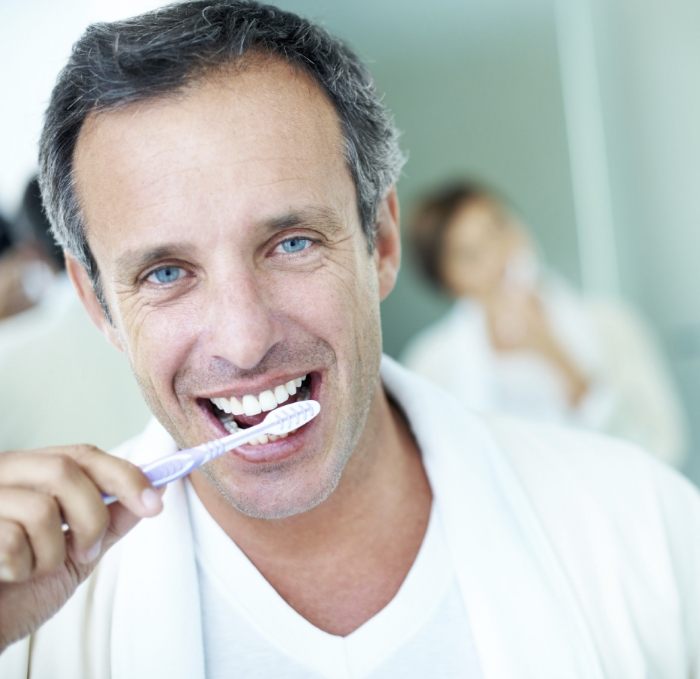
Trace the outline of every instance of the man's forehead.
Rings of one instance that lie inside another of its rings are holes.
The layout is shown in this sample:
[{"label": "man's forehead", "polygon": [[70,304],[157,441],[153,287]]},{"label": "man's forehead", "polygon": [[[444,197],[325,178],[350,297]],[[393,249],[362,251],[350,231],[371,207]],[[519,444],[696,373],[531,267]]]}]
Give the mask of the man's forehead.
[{"label": "man's forehead", "polygon": [[[179,197],[196,185],[187,209],[217,210],[216,200],[225,200],[230,205],[232,187],[258,197],[267,194],[280,195],[286,181],[298,191],[315,182],[321,185],[330,171],[342,173],[351,180],[345,159],[342,132],[336,112],[325,95],[309,76],[277,60],[235,71],[228,80],[222,69],[176,93],[93,114],[85,123],[76,147],[75,162],[77,188],[89,233],[92,213],[109,209],[109,200],[115,201],[115,211],[169,209],[166,197]],[[98,205],[93,195],[102,195]],[[200,190],[204,182],[208,191]]]},{"label": "man's forehead", "polygon": [[[107,122],[111,128],[118,129],[120,125],[127,129],[136,121],[149,117],[156,118],[178,107],[192,115],[202,108],[212,108],[212,123],[226,118],[226,114],[243,108],[277,110],[290,122],[302,114],[307,117],[326,122],[328,126],[342,133],[339,117],[331,99],[314,78],[301,68],[270,55],[248,57],[198,73],[177,88],[123,103],[115,107],[97,108],[87,115],[79,131],[78,146],[104,127]],[[290,106],[305,104],[302,110]],[[252,116],[248,122],[252,124],[257,120]]]},{"label": "man's forehead", "polygon": [[139,250],[138,258],[149,257],[173,236],[175,242],[186,243],[198,225],[207,224],[207,234],[251,234],[299,223],[323,222],[327,230],[335,222],[347,222],[356,212],[355,187],[345,158],[343,138],[337,114],[327,98],[309,76],[278,61],[268,61],[238,69],[230,76],[221,70],[173,94],[94,114],[86,123],[75,152],[76,190],[81,203],[88,239],[95,255]]}]

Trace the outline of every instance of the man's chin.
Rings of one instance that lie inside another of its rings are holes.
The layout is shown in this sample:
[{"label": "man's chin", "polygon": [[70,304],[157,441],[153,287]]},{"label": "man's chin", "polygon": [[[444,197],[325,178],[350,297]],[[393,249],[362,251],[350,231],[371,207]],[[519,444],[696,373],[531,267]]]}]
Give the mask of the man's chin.
[{"label": "man's chin", "polygon": [[290,480],[279,483],[256,484],[255,488],[246,489],[238,486],[234,489],[218,475],[208,470],[203,470],[208,481],[215,489],[226,504],[248,518],[264,520],[281,520],[310,512],[324,502],[333,492],[338,484],[339,478],[330,480],[326,483],[309,488]]}]

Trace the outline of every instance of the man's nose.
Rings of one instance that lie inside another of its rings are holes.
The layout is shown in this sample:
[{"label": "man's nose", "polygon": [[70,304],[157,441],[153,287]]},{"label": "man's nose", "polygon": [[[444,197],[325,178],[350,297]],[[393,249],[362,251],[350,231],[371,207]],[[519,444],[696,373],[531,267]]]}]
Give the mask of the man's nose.
[{"label": "man's nose", "polygon": [[282,336],[282,325],[280,317],[275,313],[274,298],[265,289],[261,281],[255,275],[238,275],[216,285],[211,293],[206,334],[207,352],[212,358],[226,361],[241,370],[249,370],[255,368]]}]

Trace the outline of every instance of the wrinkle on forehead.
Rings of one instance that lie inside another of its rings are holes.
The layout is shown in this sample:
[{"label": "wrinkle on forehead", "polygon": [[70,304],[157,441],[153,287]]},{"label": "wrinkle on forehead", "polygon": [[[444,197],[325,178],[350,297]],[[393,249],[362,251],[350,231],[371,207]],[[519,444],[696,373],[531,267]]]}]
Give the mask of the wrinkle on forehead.
[{"label": "wrinkle on forehead", "polygon": [[[340,121],[331,99],[311,76],[299,68],[274,57],[261,57],[252,62],[250,68],[242,69],[238,65],[223,66],[191,81],[178,90],[110,109],[95,111],[87,116],[80,131],[75,154],[79,158],[84,154],[90,159],[90,151],[84,143],[92,138],[94,149],[92,160],[100,160],[94,154],[102,154],[103,150],[94,138],[108,122],[106,133],[112,141],[121,137],[128,138],[136,118],[142,123],[147,117],[152,121],[150,133],[156,141],[162,118],[159,113],[170,114],[178,107],[182,115],[178,122],[183,129],[198,122],[210,131],[219,127],[221,122],[237,122],[236,129],[226,128],[226,137],[242,137],[254,130],[259,137],[261,131],[256,129],[262,108],[279,113],[276,125],[278,131],[282,125],[289,135],[312,131],[312,135],[307,135],[306,143],[330,154],[339,154],[344,160],[344,140]],[[148,138],[144,138],[143,153],[151,155],[154,161],[161,154],[167,154],[169,149],[148,144]],[[185,132],[179,143],[185,148],[189,136]],[[270,159],[260,152],[256,159],[263,162]],[[230,159],[234,162],[245,162],[250,159]],[[279,158],[277,151],[271,157]]]}]

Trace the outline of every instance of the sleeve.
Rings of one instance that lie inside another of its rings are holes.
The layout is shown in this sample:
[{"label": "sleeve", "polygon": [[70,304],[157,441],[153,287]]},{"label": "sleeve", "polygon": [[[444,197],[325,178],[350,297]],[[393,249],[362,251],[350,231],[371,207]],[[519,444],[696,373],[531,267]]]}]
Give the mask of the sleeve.
[{"label": "sleeve", "polygon": [[683,611],[686,647],[688,652],[689,679],[700,679],[700,491],[688,481],[667,469],[662,469],[658,477],[657,488],[668,541],[668,549],[675,575],[680,599],[684,604]]},{"label": "sleeve", "polygon": [[650,330],[629,309],[608,303],[597,302],[588,304],[593,325],[599,335],[602,352],[602,364],[595,377],[596,384],[590,398],[583,405],[584,418],[594,421],[589,424],[610,434],[636,443],[662,460],[675,466],[681,466],[686,454],[687,428],[684,412],[664,356]]}]

